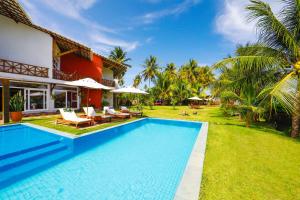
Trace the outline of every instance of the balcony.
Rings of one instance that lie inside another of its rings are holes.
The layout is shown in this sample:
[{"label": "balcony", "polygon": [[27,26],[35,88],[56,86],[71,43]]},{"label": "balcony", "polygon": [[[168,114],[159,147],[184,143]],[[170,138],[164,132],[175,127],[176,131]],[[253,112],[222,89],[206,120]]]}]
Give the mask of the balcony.
[{"label": "balcony", "polygon": [[102,79],[101,81],[101,85],[102,84],[109,87],[115,87],[115,82],[112,80]]},{"label": "balcony", "polygon": [[[79,79],[88,78],[88,77],[79,76],[76,72],[72,73],[68,73],[61,71],[57,69],[53,69],[53,79],[68,81],[74,81]],[[98,82],[99,82],[104,85],[110,87],[115,87],[115,82],[112,80],[102,79],[90,77],[93,79]]]},{"label": "balcony", "polygon": [[53,79],[61,80],[66,81],[74,81],[79,79],[79,77],[77,73],[76,72],[72,73],[66,73],[57,69],[53,68]]},{"label": "balcony", "polygon": [[0,72],[10,73],[15,74],[31,76],[38,77],[48,78],[49,76],[48,71],[49,69],[45,67],[36,66],[28,64],[21,63],[13,61],[6,60],[4,59],[0,59]]}]

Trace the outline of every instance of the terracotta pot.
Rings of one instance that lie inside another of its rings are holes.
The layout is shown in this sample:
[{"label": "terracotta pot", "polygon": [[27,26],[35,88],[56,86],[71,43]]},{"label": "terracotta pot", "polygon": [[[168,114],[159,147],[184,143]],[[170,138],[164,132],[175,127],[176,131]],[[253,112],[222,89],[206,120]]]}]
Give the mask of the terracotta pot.
[{"label": "terracotta pot", "polygon": [[20,122],[22,119],[22,115],[23,117],[22,112],[12,112],[10,113],[11,115],[11,120],[14,122]]}]

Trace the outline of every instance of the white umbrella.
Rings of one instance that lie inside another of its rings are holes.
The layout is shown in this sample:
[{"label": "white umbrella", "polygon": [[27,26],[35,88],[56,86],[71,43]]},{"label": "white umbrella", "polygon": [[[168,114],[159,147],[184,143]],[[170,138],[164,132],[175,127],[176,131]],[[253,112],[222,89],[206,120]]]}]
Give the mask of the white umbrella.
[{"label": "white umbrella", "polygon": [[201,98],[194,96],[196,97],[187,98],[190,100],[200,101],[204,99],[201,99]]},{"label": "white umbrella", "polygon": [[127,88],[122,88],[113,90],[110,92],[115,93],[123,93],[138,94],[150,94],[142,90],[138,89],[134,87],[125,87]]},{"label": "white umbrella", "polygon": [[113,88],[105,86],[97,82],[93,79],[89,78],[85,78],[83,79],[78,80],[74,81],[68,82],[65,84],[79,87],[82,87],[90,89],[101,89],[110,90]]},{"label": "white umbrella", "polygon": [[138,89],[134,87],[124,87],[126,88],[121,88],[110,91],[113,93],[119,93],[119,94],[123,93],[136,94],[144,94],[142,95],[150,94],[142,90]]},{"label": "white umbrella", "polygon": [[112,88],[105,86],[97,82],[93,79],[89,78],[86,78],[78,80],[74,81],[68,82],[65,84],[79,87],[87,88],[88,89],[87,98],[87,107],[89,107],[89,89],[100,89],[111,90]]}]

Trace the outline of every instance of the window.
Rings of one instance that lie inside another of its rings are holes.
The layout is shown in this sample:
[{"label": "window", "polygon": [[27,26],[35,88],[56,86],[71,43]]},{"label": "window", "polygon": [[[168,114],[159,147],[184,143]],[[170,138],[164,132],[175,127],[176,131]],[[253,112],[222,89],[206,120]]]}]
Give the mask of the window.
[{"label": "window", "polygon": [[47,92],[46,90],[34,89],[25,89],[25,110],[29,111],[38,110],[43,110],[47,109]]},{"label": "window", "polygon": [[46,96],[45,91],[34,90],[30,90],[30,94],[29,92],[30,98],[30,102],[29,104],[30,108],[28,109],[33,110],[41,110],[46,108],[46,98],[45,98]]},{"label": "window", "polygon": [[73,91],[65,90],[54,90],[54,104],[55,108],[77,108],[77,101],[78,103],[77,97],[77,92]]},{"label": "window", "polygon": [[65,108],[66,106],[66,91],[60,90],[54,90],[54,98],[55,98],[54,102],[55,108]]}]

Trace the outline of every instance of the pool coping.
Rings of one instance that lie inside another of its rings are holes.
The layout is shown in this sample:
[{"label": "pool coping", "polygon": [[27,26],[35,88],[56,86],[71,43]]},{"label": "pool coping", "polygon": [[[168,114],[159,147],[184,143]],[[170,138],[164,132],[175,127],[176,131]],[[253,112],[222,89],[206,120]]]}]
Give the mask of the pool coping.
[{"label": "pool coping", "polygon": [[175,195],[174,200],[198,200],[200,194],[203,169],[205,156],[206,146],[208,131],[208,122],[199,122],[203,124],[202,125],[190,156],[183,175],[180,182]]},{"label": "pool coping", "polygon": [[208,130],[208,122],[193,121],[187,120],[183,120],[160,118],[150,117],[148,118],[143,118],[117,125],[98,130],[88,132],[81,135],[73,135],[70,133],[65,132],[33,124],[29,123],[20,123],[28,126],[46,131],[52,133],[75,140],[77,138],[84,137],[93,134],[106,131],[107,130],[133,123],[143,120],[148,119],[155,119],[171,121],[175,121],[188,122],[202,124],[191,153],[188,161],[185,168],[184,173],[177,188],[175,193],[174,200],[198,200],[201,188],[201,184],[205,155],[207,138]]}]

